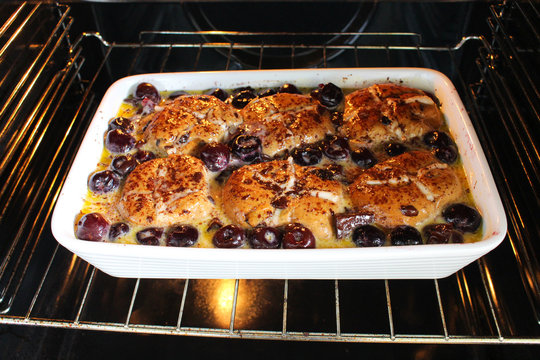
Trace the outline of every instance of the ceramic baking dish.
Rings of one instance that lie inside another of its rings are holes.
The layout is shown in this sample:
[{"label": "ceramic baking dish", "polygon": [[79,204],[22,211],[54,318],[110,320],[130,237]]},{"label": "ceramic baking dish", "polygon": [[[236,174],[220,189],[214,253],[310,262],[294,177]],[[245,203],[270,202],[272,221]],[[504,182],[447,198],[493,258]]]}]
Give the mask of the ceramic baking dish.
[{"label": "ceramic baking dish", "polygon": [[[416,68],[343,68],[329,69],[206,72],[151,74],[136,75],[118,80],[107,91],[89,127],[58,199],[52,219],[52,232],[60,244],[106,273],[119,277],[142,278],[224,278],[319,279],[368,279],[439,278],[448,276],[495,248],[505,237],[507,225],[503,207],[483,152],[466,111],[451,81],[444,75],[433,70]],[[483,239],[474,243],[370,248],[275,250],[198,248],[176,248],[83,241],[74,237],[74,221],[82,206],[87,190],[87,178],[94,171],[102,152],[104,135],[110,119],[115,116],[122,102],[140,82],[150,82],[161,91],[188,90],[202,90],[218,87],[228,89],[244,86],[261,87],[276,87],[288,82],[300,87],[315,87],[321,83],[331,82],[344,88],[363,88],[375,83],[391,82],[425,90],[438,96],[450,131],[457,144],[474,199],[483,217]]]}]

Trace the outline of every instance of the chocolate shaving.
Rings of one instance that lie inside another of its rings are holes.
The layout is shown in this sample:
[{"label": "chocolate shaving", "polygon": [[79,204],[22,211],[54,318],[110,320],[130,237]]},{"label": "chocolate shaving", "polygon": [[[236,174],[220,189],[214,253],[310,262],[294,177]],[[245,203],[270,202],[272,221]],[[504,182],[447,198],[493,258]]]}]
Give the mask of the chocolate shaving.
[{"label": "chocolate shaving", "polygon": [[271,203],[271,205],[275,208],[280,209],[284,209],[286,208],[288,204],[288,200],[286,196],[282,196],[275,198]]},{"label": "chocolate shaving", "polygon": [[412,205],[401,205],[400,210],[401,212],[404,216],[413,217],[418,215],[418,210]]}]

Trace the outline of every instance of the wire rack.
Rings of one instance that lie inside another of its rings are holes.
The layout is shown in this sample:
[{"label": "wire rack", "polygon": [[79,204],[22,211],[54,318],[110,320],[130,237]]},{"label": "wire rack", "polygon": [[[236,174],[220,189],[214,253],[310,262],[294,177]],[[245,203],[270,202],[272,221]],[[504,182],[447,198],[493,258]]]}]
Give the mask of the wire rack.
[{"label": "wire rack", "polygon": [[[538,9],[531,3],[515,3],[491,6],[488,22],[493,36],[468,36],[450,46],[423,46],[421,33],[350,33],[355,39],[354,44],[326,44],[323,39],[337,35],[329,33],[141,32],[137,43],[110,43],[98,33],[83,33],[74,40],[69,36],[73,21],[69,6],[25,3],[14,5],[0,5],[0,131],[0,231],[0,323],[120,332],[256,339],[397,343],[483,343],[540,344],[540,268],[537,259],[540,229],[538,225],[540,164],[538,148],[540,100],[537,73],[540,45]],[[465,103],[483,145],[507,212],[509,227],[507,238],[499,248],[452,276],[439,280],[396,281],[204,280],[185,279],[173,280],[115,279],[101,272],[58,245],[50,232],[49,217],[81,139],[104,92],[115,79],[132,74],[148,72],[218,70],[276,67],[295,67],[306,53],[312,67],[379,66],[414,66],[434,68],[450,76]],[[245,52],[256,54],[256,61],[246,62]]]}]

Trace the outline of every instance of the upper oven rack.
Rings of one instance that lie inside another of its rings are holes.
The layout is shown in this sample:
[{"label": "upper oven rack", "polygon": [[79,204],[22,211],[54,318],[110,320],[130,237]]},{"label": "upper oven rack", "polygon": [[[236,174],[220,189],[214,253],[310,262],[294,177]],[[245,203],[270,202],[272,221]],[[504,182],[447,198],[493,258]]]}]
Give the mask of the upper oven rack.
[{"label": "upper oven rack", "polygon": [[[530,70],[539,52],[538,21],[530,17],[532,3],[493,5],[488,23],[494,36],[489,40],[481,36],[468,36],[451,45],[423,46],[421,33],[347,33],[355,38],[354,44],[325,44],[323,40],[334,33],[158,32],[141,32],[137,43],[110,43],[97,32],[84,33],[73,41],[69,33],[73,23],[69,6],[26,3],[16,5],[0,5],[3,24],[0,28],[0,152],[1,203],[0,226],[4,239],[0,249],[0,324],[12,324],[136,333],[262,339],[361,342],[412,343],[540,344],[540,267],[537,261],[539,228],[537,222],[540,163],[537,145],[540,105],[537,87],[539,77]],[[171,71],[226,70],[275,66],[296,67],[307,52],[311,67],[417,66],[434,68],[447,74],[455,83],[479,135],[509,217],[509,235],[501,247],[447,279],[427,281],[357,281],[151,280],[111,278],[59,246],[51,235],[49,217],[79,143],[107,87],[118,78],[137,73]],[[518,40],[509,30],[516,23],[525,24],[529,38]],[[256,61],[245,57],[245,52],[256,53]],[[276,35],[289,41],[272,42]],[[225,36],[229,41],[216,41],[216,36]],[[463,59],[472,58],[464,66]]]}]

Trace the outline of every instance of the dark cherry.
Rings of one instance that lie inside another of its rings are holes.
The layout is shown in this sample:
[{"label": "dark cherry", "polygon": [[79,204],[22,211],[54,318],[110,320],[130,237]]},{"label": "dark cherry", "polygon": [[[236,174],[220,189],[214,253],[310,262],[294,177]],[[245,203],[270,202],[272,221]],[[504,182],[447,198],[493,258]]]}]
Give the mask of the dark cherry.
[{"label": "dark cherry", "polygon": [[98,194],[102,194],[107,193],[113,191],[118,188],[120,184],[120,180],[118,176],[114,172],[110,170],[102,170],[104,171],[99,171],[91,175],[88,182],[88,186],[91,191]]},{"label": "dark cherry", "polygon": [[422,232],[427,244],[435,244],[458,243],[463,243],[463,235],[459,232],[455,230],[453,224],[449,223],[447,224],[432,224],[428,225],[423,228]]},{"label": "dark cherry", "polygon": [[152,152],[145,150],[138,150],[133,156],[139,163],[143,163],[147,161],[152,160],[156,158],[156,155]]},{"label": "dark cherry", "polygon": [[122,177],[126,176],[133,171],[138,164],[138,162],[135,158],[130,155],[122,155],[114,158],[111,163],[111,169],[116,173]]},{"label": "dark cherry", "polygon": [[389,118],[383,115],[380,120],[383,125],[390,125],[392,122]]},{"label": "dark cherry", "polygon": [[333,171],[329,169],[325,168],[314,168],[309,171],[309,173],[316,175],[318,177],[323,180],[335,180],[337,174]]},{"label": "dark cherry", "polygon": [[407,245],[417,245],[422,244],[422,237],[420,232],[414,227],[405,225],[401,225],[393,229],[390,235],[391,244],[396,246]]},{"label": "dark cherry", "polygon": [[458,156],[458,152],[456,147],[451,145],[449,146],[445,146],[437,148],[433,151],[434,154],[436,158],[445,163],[450,164],[454,163],[457,160]]},{"label": "dark cherry", "polygon": [[121,222],[117,222],[119,223],[112,224],[109,231],[109,240],[113,241],[129,232],[130,228],[128,224]]},{"label": "dark cherry", "polygon": [[351,158],[354,163],[361,167],[365,169],[371,168],[373,166],[377,163],[377,160],[374,155],[369,149],[365,148],[361,148],[355,150],[351,152]]},{"label": "dark cherry", "polygon": [[220,88],[215,88],[210,90],[205,94],[213,96],[217,98],[222,101],[225,101],[228,97],[229,96],[227,92],[224,90]]},{"label": "dark cherry", "polygon": [[228,166],[225,170],[221,171],[218,176],[216,176],[215,180],[220,184],[221,184],[225,183],[233,172],[239,168],[239,166]]},{"label": "dark cherry", "polygon": [[119,129],[122,130],[126,133],[130,133],[129,134],[133,133],[134,129],[133,123],[130,119],[122,117],[117,117],[110,121],[108,128],[109,132],[111,130]]},{"label": "dark cherry", "polygon": [[300,224],[296,223],[292,223],[285,226],[284,230],[283,241],[283,248],[288,249],[296,249],[315,248],[316,243],[315,238],[312,232],[307,228]]},{"label": "dark cherry", "polygon": [[211,143],[203,146],[200,151],[200,157],[203,162],[207,168],[211,171],[220,171],[224,170],[227,166],[229,162],[230,158],[230,151],[227,145],[219,143]]},{"label": "dark cherry", "polygon": [[236,225],[231,224],[223,227],[217,230],[213,237],[213,243],[216,247],[221,248],[239,248],[245,244],[246,238],[244,230],[240,227]]},{"label": "dark cherry", "polygon": [[134,148],[136,141],[134,137],[126,132],[120,129],[117,129],[109,131],[108,130],[105,141],[105,145],[108,150],[113,153],[124,153],[129,151]]},{"label": "dark cherry", "polygon": [[447,147],[445,146],[455,145],[453,140],[452,139],[447,133],[440,131],[432,131],[427,133],[423,136],[423,140],[426,145],[432,148]]},{"label": "dark cherry", "polygon": [[234,108],[239,109],[241,109],[245,107],[249,102],[257,97],[253,90],[242,90],[242,91],[235,93],[232,97],[231,104]]},{"label": "dark cherry", "polygon": [[167,235],[166,242],[166,246],[179,247],[190,247],[194,245],[198,240],[199,236],[199,232],[195,227],[187,225],[179,225],[171,228]]},{"label": "dark cherry", "polygon": [[384,148],[385,152],[390,156],[392,157],[400,155],[406,152],[408,148],[404,145],[399,143],[389,143],[384,146]]},{"label": "dark cherry", "polygon": [[332,113],[331,111],[330,119],[334,126],[338,127],[343,125],[343,113],[338,111],[333,111]]},{"label": "dark cherry", "polygon": [[343,100],[344,96],[342,89],[332,83],[325,84],[321,84],[318,89],[312,91],[310,95],[322,105],[330,109],[335,108],[340,105]]},{"label": "dark cherry", "polygon": [[380,229],[372,225],[361,225],[354,230],[352,238],[354,243],[359,247],[378,247],[384,245],[386,237],[385,233]]},{"label": "dark cherry", "polygon": [[293,149],[292,156],[296,164],[303,166],[310,166],[318,164],[322,159],[322,152],[318,146],[309,145],[302,147]]},{"label": "dark cherry", "polygon": [[249,236],[249,242],[252,248],[257,249],[275,249],[281,246],[282,239],[282,235],[280,231],[275,228],[271,227],[259,227],[254,229]]},{"label": "dark cherry", "polygon": [[460,204],[453,204],[449,206],[443,211],[442,216],[447,222],[452,223],[455,229],[465,232],[475,232],[479,227],[482,222],[482,217],[476,209],[464,204],[458,203]]},{"label": "dark cherry", "polygon": [[241,160],[247,163],[250,163],[260,158],[260,155],[262,151],[261,141],[258,137],[254,136],[246,135],[239,135],[234,138],[231,144],[231,152]]},{"label": "dark cherry", "polygon": [[107,236],[110,226],[107,220],[99,213],[90,213],[82,216],[77,223],[76,233],[76,237],[81,240],[98,241],[104,241]]},{"label": "dark cherry", "polygon": [[286,84],[282,85],[278,90],[278,93],[284,93],[297,94],[301,94],[301,93],[297,87],[295,85],[286,83],[288,84]]},{"label": "dark cherry", "polygon": [[153,245],[155,246],[160,244],[160,240],[163,234],[163,229],[161,228],[153,227],[151,228],[147,228],[136,233],[136,238],[139,243],[145,245]]},{"label": "dark cherry", "polygon": [[134,97],[139,100],[145,99],[145,98],[150,100],[155,104],[159,103],[161,97],[158,90],[152,84],[148,83],[140,83],[137,87],[135,91]]},{"label": "dark cherry", "polygon": [[347,140],[343,138],[335,136],[331,139],[326,141],[325,142],[323,149],[324,154],[329,158],[333,160],[343,160],[347,158],[349,153],[349,146]]},{"label": "dark cherry", "polygon": [[171,100],[175,99],[182,96],[189,95],[189,93],[185,91],[179,90],[181,91],[176,91],[169,94],[168,97]]},{"label": "dark cherry", "polygon": [[239,87],[232,90],[233,95],[243,91],[248,91],[255,92],[255,88],[254,90],[251,86],[247,86],[243,87]]},{"label": "dark cherry", "polygon": [[261,98],[277,94],[277,91],[274,89],[270,88],[259,92],[258,95],[259,98]]}]

